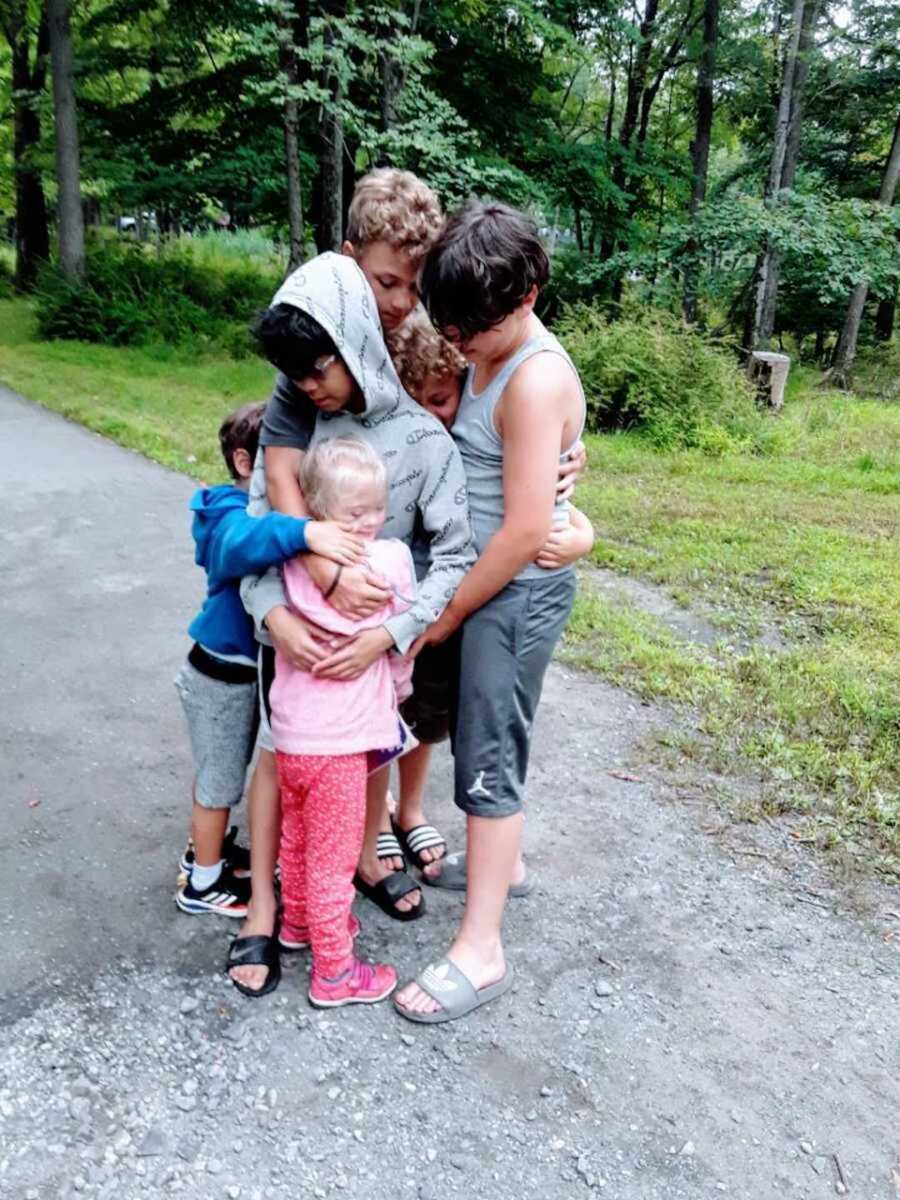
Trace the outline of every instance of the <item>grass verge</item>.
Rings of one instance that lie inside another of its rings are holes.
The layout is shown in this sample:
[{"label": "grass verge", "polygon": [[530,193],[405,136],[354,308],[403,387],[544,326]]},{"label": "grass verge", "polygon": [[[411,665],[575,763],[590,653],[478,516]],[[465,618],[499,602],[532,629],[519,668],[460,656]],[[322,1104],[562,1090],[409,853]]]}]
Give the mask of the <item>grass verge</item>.
[{"label": "grass verge", "polygon": [[213,482],[226,478],[216,437],[222,418],[241,403],[267,397],[272,385],[272,367],[255,357],[239,361],[211,353],[158,346],[121,348],[71,341],[38,342],[34,336],[35,321],[29,304],[21,300],[0,300],[0,380],[31,399],[173,469]]},{"label": "grass verge", "polygon": [[[772,807],[808,813],[810,835],[823,844],[858,849],[889,874],[900,872],[900,407],[815,389],[803,373],[779,422],[775,452],[764,458],[733,456],[711,459],[695,452],[653,453],[641,439],[628,435],[590,439],[591,474],[579,489],[579,501],[594,521],[599,537],[592,556],[596,565],[656,582],[683,604],[713,614],[724,638],[713,648],[684,641],[657,618],[583,589],[567,634],[565,655],[642,695],[692,705],[698,716],[698,740],[719,765],[728,758],[758,767]],[[752,645],[752,634],[773,623],[784,633],[784,650]],[[735,649],[734,631],[751,640],[750,648]]]}]

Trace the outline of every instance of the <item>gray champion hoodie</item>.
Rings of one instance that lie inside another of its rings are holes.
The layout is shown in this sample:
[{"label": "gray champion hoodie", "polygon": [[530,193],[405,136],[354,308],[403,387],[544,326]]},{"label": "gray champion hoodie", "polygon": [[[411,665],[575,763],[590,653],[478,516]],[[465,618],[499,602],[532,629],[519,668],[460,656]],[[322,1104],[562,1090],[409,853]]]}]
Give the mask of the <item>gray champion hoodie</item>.
[{"label": "gray champion hoodie", "polygon": [[[426,627],[440,616],[476,556],[469,515],[463,464],[454,442],[439,421],[424,410],[403,390],[385,345],[373,293],[354,259],[328,251],[305,264],[286,279],[271,302],[291,304],[315,318],[328,332],[365,398],[363,413],[318,413],[310,444],[335,436],[355,436],[369,443],[386,464],[389,487],[387,515],[381,537],[398,538],[411,546],[415,536],[430,546],[430,561],[414,605],[384,623],[400,652],[405,652]],[[287,604],[279,572],[274,570],[261,577],[246,577],[240,590],[244,604],[259,630],[265,617],[275,606]],[[258,454],[251,484],[248,512],[255,517],[268,511],[262,453]],[[306,449],[301,433],[297,448]]]}]

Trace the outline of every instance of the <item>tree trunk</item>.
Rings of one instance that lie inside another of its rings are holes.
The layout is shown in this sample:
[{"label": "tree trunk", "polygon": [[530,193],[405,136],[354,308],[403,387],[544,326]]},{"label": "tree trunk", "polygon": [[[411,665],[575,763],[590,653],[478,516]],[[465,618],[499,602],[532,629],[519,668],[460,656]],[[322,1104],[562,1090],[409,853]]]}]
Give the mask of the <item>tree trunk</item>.
[{"label": "tree trunk", "polygon": [[[343,166],[344,144],[342,119],[338,107],[342,98],[340,81],[334,70],[326,66],[324,84],[332,99],[323,106],[320,132],[322,147],[320,161],[322,192],[322,208],[318,242],[320,251],[340,251],[343,240]],[[346,11],[345,0],[333,0],[322,8],[332,17],[342,17]],[[324,38],[327,55],[334,42],[334,35],[330,27],[326,27]]]},{"label": "tree trunk", "polygon": [[280,68],[285,77],[287,86],[283,108],[283,131],[285,155],[289,238],[288,273],[296,270],[304,261],[304,226],[302,184],[300,173],[298,128],[299,120],[299,106],[296,97],[289,91],[300,83],[300,77],[297,50],[305,44],[308,27],[307,5],[296,4],[297,19],[291,22],[283,16],[279,17],[280,33],[279,52]]},{"label": "tree trunk", "polygon": [[[703,46],[698,67],[697,81],[695,133],[691,146],[692,174],[693,181],[689,209],[692,224],[705,199],[708,173],[708,165],[714,109],[713,93],[719,17],[719,0],[705,0],[703,25]],[[687,264],[684,277],[683,314],[686,321],[695,323],[697,312],[697,291],[699,270],[696,258],[698,247],[693,237],[688,244]]]},{"label": "tree trunk", "polygon": [[[616,188],[625,191],[628,171],[625,159],[626,154],[630,153],[637,130],[642,98],[646,83],[655,30],[655,23],[659,7],[659,0],[648,0],[638,31],[637,48],[629,62],[626,74],[627,81],[625,102],[618,141],[619,152],[613,161],[611,179]],[[611,206],[606,215],[604,235],[601,244],[601,256],[605,261],[615,252],[617,241],[616,227],[620,217]]]},{"label": "tree trunk", "polygon": [[[774,206],[781,189],[791,131],[792,114],[799,118],[799,111],[794,100],[794,90],[802,31],[808,27],[811,36],[811,22],[807,23],[815,1],[794,0],[793,9],[775,123],[773,147],[764,197],[770,207]],[[775,304],[777,300],[777,281],[780,264],[775,250],[767,240],[763,249],[757,257],[753,279],[751,308],[744,329],[744,348],[749,351],[768,347],[774,325]]]},{"label": "tree trunk", "polygon": [[[807,0],[804,10],[793,81],[788,132],[779,191],[787,190],[793,187],[801,140],[804,96],[815,23],[817,15],[817,0]],[[783,254],[774,248],[770,253],[769,266],[765,276],[765,293],[763,298],[758,336],[760,344],[768,345],[774,331]]]},{"label": "tree trunk", "polygon": [[893,336],[897,301],[897,285],[895,284],[894,295],[880,301],[876,312],[874,334],[877,341],[884,343],[890,342]]},{"label": "tree trunk", "polygon": [[[394,55],[387,50],[381,49],[378,54],[378,61],[381,86],[379,100],[380,121],[382,132],[387,132],[396,124],[398,101],[406,81],[406,71],[402,62]],[[416,35],[421,14],[421,0],[414,0],[412,14],[410,18],[409,31],[410,35]],[[386,29],[379,28],[376,22],[376,33],[384,44],[389,44],[395,37],[393,26],[388,25]],[[378,154],[377,165],[381,166],[390,165],[390,157],[382,146]],[[401,1],[400,8],[406,7]],[[397,8],[396,4],[389,6]]]},{"label": "tree trunk", "polygon": [[573,206],[573,214],[576,242],[577,247],[580,253],[584,253],[584,240],[582,216],[580,207],[576,201]]},{"label": "tree trunk", "polygon": [[615,113],[616,101],[616,76],[614,70],[611,75],[609,98],[605,124],[605,140],[608,145],[612,141],[613,135]]},{"label": "tree trunk", "polygon": [[46,61],[49,47],[46,17],[42,16],[32,60],[25,2],[15,5],[4,25],[12,56],[11,75],[13,98],[13,152],[16,206],[16,253],[15,286],[20,291],[28,290],[33,286],[39,264],[49,258],[49,235],[47,209],[40,171],[34,163],[34,153],[40,140],[40,119],[34,104],[37,94],[43,91],[46,79]]},{"label": "tree trunk", "polygon": [[[845,320],[835,351],[833,377],[841,386],[846,386],[856,354],[860,324],[868,292],[868,283],[864,280],[854,288],[851,295]],[[892,206],[900,172],[900,114],[897,115],[891,147],[885,166],[878,203],[885,207]]]},{"label": "tree trunk", "polygon": [[80,279],[84,270],[84,227],[80,183],[80,154],[73,66],[71,25],[68,0],[47,0],[47,7],[54,96],[56,167],[58,186],[58,208],[60,261],[64,274],[70,279]]}]

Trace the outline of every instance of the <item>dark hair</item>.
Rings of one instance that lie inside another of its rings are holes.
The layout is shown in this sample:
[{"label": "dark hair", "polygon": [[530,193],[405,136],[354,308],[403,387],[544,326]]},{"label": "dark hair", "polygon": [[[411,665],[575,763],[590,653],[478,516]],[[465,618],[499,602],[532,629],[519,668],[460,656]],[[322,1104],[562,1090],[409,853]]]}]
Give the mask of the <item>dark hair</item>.
[{"label": "dark hair", "polygon": [[337,352],[333,340],[317,320],[302,310],[290,304],[278,303],[259,313],[254,323],[252,332],[264,357],[289,378],[295,380],[308,376],[317,358]]},{"label": "dark hair", "polygon": [[246,450],[251,460],[255,461],[266,403],[261,401],[243,405],[227,416],[220,427],[218,434],[221,451],[230,474],[235,479],[240,478],[234,466],[234,453],[239,449]]},{"label": "dark hair", "polygon": [[484,331],[499,323],[519,306],[534,286],[543,287],[549,278],[549,261],[533,221],[524,214],[502,203],[471,199],[450,217],[425,261],[420,284],[423,301],[435,326],[441,331],[454,326],[462,339]]}]

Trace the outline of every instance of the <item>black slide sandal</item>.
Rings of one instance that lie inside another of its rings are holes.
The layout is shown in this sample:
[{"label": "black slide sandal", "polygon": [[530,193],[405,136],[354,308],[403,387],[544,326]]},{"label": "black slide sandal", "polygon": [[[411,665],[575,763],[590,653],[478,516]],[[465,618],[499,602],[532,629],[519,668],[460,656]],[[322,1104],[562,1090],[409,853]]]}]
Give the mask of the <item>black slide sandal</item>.
[{"label": "black slide sandal", "polygon": [[433,861],[438,862],[446,855],[447,849],[446,839],[432,826],[427,824],[418,825],[407,831],[402,830],[398,823],[392,818],[392,828],[396,839],[402,848],[404,857],[410,861],[421,870],[432,864],[423,860],[421,856],[421,850],[444,847],[444,855]]},{"label": "black slide sandal", "polygon": [[[407,922],[419,919],[425,912],[425,899],[418,882],[411,878],[405,871],[395,871],[377,884],[368,884],[358,873],[354,876],[353,883],[358,892],[373,903],[387,915],[399,921]],[[408,910],[398,910],[395,903],[416,890],[420,890],[420,902],[416,907]]]},{"label": "black slide sandal", "polygon": [[[226,962],[225,971],[234,987],[244,995],[253,998],[261,997],[275,990],[281,981],[281,966],[276,929],[271,936],[257,935],[236,938],[230,945]],[[234,979],[229,973],[232,968],[257,965],[268,967],[268,973],[265,983],[259,989],[254,989]]]}]

